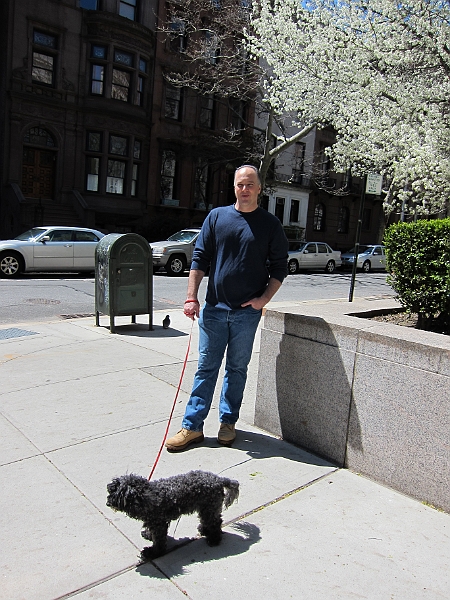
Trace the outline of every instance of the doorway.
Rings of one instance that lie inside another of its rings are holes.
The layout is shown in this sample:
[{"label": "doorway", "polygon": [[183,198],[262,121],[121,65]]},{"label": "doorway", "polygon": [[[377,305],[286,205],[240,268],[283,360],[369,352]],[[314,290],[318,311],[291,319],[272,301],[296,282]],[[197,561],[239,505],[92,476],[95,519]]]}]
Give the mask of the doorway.
[{"label": "doorway", "polygon": [[56,156],[54,152],[45,149],[26,147],[23,148],[22,173],[22,191],[25,197],[47,199],[52,199],[53,197],[55,166],[55,160]]}]

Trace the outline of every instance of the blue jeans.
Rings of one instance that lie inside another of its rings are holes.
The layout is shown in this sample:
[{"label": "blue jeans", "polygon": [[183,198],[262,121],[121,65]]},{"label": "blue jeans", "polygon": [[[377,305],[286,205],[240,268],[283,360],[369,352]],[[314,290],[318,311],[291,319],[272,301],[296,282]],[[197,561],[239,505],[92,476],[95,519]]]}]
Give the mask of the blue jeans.
[{"label": "blue jeans", "polygon": [[247,377],[247,369],[251,357],[254,339],[262,312],[249,307],[237,310],[218,309],[206,303],[200,314],[199,323],[199,360],[191,394],[185,412],[182,427],[194,431],[202,431],[204,421],[209,413],[220,368],[224,354],[226,349],[226,360],[225,371],[219,405],[219,419],[221,423],[234,424],[238,419]]}]

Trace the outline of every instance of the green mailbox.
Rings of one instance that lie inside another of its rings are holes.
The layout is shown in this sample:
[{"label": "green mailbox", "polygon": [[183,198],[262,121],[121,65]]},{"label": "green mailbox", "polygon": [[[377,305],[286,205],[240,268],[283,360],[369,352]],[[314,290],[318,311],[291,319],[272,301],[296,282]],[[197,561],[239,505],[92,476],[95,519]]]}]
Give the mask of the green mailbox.
[{"label": "green mailbox", "polygon": [[119,316],[131,315],[131,322],[136,323],[136,314],[149,314],[149,330],[153,330],[152,321],[152,297],[153,293],[152,284],[153,268],[151,247],[148,242],[142,237],[136,234],[120,234],[115,233],[104,236],[97,245],[95,256],[95,298],[96,326],[99,326],[99,313],[110,315],[110,332],[115,333],[114,317]]}]

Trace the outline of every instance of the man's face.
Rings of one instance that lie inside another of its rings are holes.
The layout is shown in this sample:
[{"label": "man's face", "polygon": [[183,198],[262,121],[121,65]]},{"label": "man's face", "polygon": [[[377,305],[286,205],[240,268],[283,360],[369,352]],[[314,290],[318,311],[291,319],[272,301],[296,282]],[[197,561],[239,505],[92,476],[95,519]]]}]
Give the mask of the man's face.
[{"label": "man's face", "polygon": [[237,201],[236,204],[236,209],[242,212],[250,212],[256,209],[258,205],[257,200],[261,189],[256,172],[252,168],[245,167],[236,172],[234,184],[235,193]]}]

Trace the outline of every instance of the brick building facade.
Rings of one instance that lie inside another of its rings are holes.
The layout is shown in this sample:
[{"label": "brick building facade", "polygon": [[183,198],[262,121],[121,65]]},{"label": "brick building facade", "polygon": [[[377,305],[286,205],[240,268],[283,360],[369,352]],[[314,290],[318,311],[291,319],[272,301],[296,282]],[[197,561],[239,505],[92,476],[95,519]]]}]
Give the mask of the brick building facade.
[{"label": "brick building facade", "polygon": [[154,0],[42,0],[38,4],[32,0],[3,0],[0,50],[4,68],[0,80],[1,180],[0,184],[1,238],[10,237],[33,225],[64,224],[92,226],[107,232],[135,231],[155,241],[181,227],[201,224],[209,208],[230,202],[232,187],[230,175],[240,160],[238,152],[220,147],[220,132],[235,117],[229,106],[211,97],[198,96],[193,90],[175,88],[165,83],[164,72],[170,68],[182,68],[182,34],[176,42],[166,42],[156,28],[157,15],[164,19],[165,4]]}]

